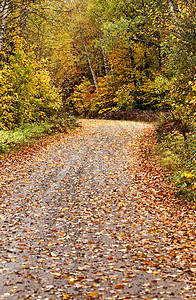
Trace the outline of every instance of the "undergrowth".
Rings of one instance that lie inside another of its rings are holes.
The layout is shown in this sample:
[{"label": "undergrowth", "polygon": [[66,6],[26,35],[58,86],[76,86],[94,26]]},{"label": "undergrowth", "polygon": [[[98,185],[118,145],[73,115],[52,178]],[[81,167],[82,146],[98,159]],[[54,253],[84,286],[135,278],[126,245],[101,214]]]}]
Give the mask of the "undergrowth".
[{"label": "undergrowth", "polygon": [[158,141],[156,149],[158,153],[159,161],[161,165],[169,174],[169,178],[170,182],[174,183],[177,196],[181,198],[195,202],[196,198],[196,125],[189,133],[187,133],[186,140],[184,139],[182,134],[176,129],[169,132],[167,130],[157,131],[157,139]]},{"label": "undergrowth", "polygon": [[35,123],[31,124],[25,124],[16,129],[12,130],[0,130],[0,153],[1,155],[9,153],[13,151],[16,151],[21,148],[34,144],[35,141],[44,138],[45,136],[61,132],[67,132],[71,129],[78,126],[78,124],[75,118],[71,116],[62,116],[58,117],[54,116],[49,118],[46,122]]}]

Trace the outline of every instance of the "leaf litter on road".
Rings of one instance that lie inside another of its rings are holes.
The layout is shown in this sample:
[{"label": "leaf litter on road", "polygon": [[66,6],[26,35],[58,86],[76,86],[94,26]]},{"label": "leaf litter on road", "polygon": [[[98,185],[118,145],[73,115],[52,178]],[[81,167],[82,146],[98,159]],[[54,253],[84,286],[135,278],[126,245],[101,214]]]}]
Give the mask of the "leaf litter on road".
[{"label": "leaf litter on road", "polygon": [[15,162],[14,158],[3,162],[1,174],[1,201],[0,222],[1,230],[0,259],[1,263],[0,272],[0,299],[187,299],[195,299],[196,294],[195,288],[196,284],[195,271],[196,267],[195,250],[195,210],[177,201],[167,186],[164,174],[154,162],[144,156],[141,147],[154,142],[146,139],[147,133],[154,128],[151,124],[118,121],[82,120],[83,127],[68,135],[57,135],[37,150]]}]

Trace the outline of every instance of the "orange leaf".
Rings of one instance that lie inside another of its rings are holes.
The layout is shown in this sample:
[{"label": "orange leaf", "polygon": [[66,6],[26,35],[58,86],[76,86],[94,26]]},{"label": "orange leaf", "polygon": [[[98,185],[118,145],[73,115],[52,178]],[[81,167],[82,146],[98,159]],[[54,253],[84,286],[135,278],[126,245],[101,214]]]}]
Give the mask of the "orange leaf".
[{"label": "orange leaf", "polygon": [[124,289],[124,285],[122,284],[117,284],[115,287],[115,289]]}]

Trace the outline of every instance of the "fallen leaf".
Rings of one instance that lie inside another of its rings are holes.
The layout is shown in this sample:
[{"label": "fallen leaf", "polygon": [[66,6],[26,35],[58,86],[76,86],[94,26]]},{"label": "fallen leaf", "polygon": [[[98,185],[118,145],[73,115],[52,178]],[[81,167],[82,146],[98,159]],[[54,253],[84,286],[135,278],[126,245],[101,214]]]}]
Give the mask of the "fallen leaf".
[{"label": "fallen leaf", "polygon": [[115,289],[124,289],[124,285],[122,284],[116,284],[115,287]]}]

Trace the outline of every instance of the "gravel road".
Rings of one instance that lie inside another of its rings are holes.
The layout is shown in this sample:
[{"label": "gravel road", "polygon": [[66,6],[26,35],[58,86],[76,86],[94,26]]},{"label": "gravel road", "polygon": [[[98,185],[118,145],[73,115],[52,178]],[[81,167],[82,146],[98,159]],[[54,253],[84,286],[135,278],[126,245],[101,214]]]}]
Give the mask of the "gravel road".
[{"label": "gravel road", "polygon": [[157,216],[139,209],[140,202],[132,176],[132,168],[139,162],[133,151],[133,145],[142,131],[153,126],[149,124],[124,121],[82,120],[82,127],[67,135],[60,135],[53,139],[36,154],[32,155],[29,160],[18,163],[13,172],[9,164],[2,174],[0,192],[1,197],[0,208],[0,299],[124,299],[196,299],[188,274],[184,275],[179,267],[172,265],[166,265],[167,255],[164,248],[166,244],[163,240],[163,233],[151,231],[151,224],[157,220]]}]

